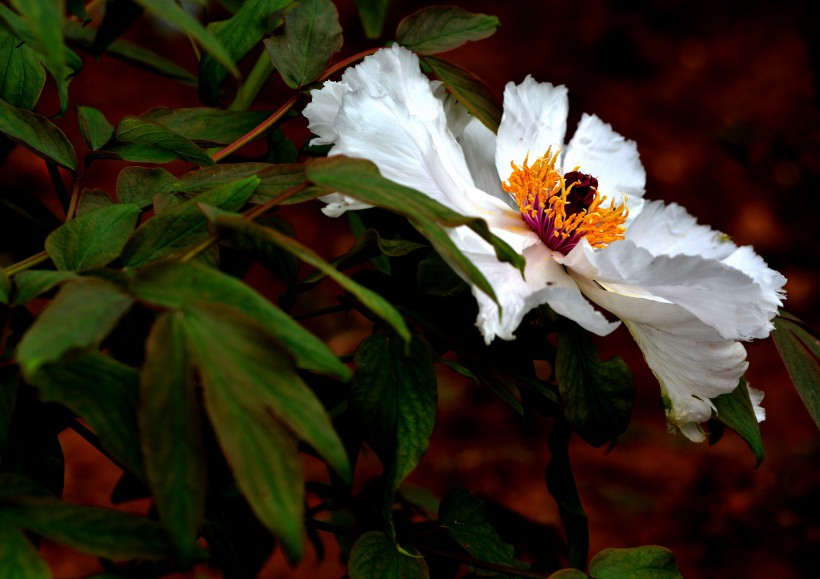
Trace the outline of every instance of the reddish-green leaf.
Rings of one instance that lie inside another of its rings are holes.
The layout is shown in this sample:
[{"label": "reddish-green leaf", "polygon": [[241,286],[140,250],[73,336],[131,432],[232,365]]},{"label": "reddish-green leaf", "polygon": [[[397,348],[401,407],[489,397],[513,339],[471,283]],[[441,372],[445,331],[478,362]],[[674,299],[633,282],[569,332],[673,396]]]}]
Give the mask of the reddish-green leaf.
[{"label": "reddish-green leaf", "polygon": [[500,23],[496,17],[482,14],[471,13],[457,6],[431,6],[420,10],[402,20],[399,24],[396,33],[396,40],[402,45],[420,54],[432,54],[451,50],[467,42],[487,38],[493,34]]},{"label": "reddish-green leaf", "polygon": [[793,383],[804,404],[818,427],[820,429],[820,365],[817,361],[820,357],[820,342],[817,337],[808,331],[799,320],[782,311],[775,321],[776,330],[772,335],[777,348]]},{"label": "reddish-green leaf", "polygon": [[5,136],[30,150],[39,156],[72,171],[76,170],[76,157],[72,145],[61,130],[41,115],[12,106],[0,99],[0,134]]},{"label": "reddish-green leaf", "polygon": [[493,91],[478,77],[472,73],[440,58],[429,56],[421,57],[422,62],[429,67],[436,79],[442,82],[450,93],[473,115],[477,118],[494,133],[498,130],[503,110],[501,103]]},{"label": "reddish-green leaf", "polygon": [[635,548],[612,548],[601,551],[594,556],[590,562],[589,569],[590,575],[596,579],[681,579],[682,577],[672,552],[666,548],[654,545],[649,545]]},{"label": "reddish-green leaf", "polygon": [[404,549],[400,551],[398,546],[383,533],[372,531],[362,535],[353,546],[348,563],[348,571],[350,579],[430,579],[429,570],[423,557],[413,550]]},{"label": "reddish-green leaf", "polygon": [[91,150],[97,150],[107,143],[114,133],[114,127],[108,121],[102,112],[95,108],[80,105],[77,109],[79,124],[82,136],[84,140]]},{"label": "reddish-green leaf", "polygon": [[86,349],[100,342],[113,328],[119,320],[131,306],[133,299],[110,283],[93,279],[82,279],[66,283],[51,303],[39,316],[23,337],[17,349],[16,356],[26,378],[30,378],[42,365],[59,360],[63,355],[72,350]]},{"label": "reddish-green leaf", "polygon": [[201,412],[186,353],[181,315],[176,312],[166,312],[159,317],[153,326],[146,345],[146,355],[140,380],[139,421],[147,480],[152,490],[157,511],[184,565],[191,563],[196,552],[196,538],[204,516],[206,476],[202,434]]},{"label": "reddish-green leaf", "polygon": [[114,140],[105,147],[103,151],[110,151],[123,159],[138,162],[165,162],[177,158],[201,165],[213,165],[214,161],[192,141],[156,122],[136,117],[125,117],[116,128]]}]

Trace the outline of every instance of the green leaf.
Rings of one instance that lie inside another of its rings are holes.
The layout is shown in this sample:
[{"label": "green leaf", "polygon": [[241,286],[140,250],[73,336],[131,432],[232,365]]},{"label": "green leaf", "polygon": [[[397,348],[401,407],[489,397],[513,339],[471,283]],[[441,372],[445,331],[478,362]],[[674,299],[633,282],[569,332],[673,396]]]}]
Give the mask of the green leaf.
[{"label": "green leaf", "polygon": [[17,360],[26,378],[31,378],[42,365],[59,360],[70,350],[88,348],[100,342],[112,329],[130,307],[133,300],[110,283],[92,279],[83,279],[66,283],[49,305],[39,316],[23,337],[17,349]]},{"label": "green leaf", "polygon": [[484,503],[479,499],[472,497],[464,487],[459,487],[447,496],[442,502],[439,509],[439,517],[440,523],[450,536],[454,540],[473,556],[479,559],[495,563],[511,566],[515,565],[515,551],[513,546],[503,541],[496,531],[486,519],[483,509]]},{"label": "green leaf", "polygon": [[132,203],[142,208],[151,205],[154,195],[170,192],[176,180],[175,176],[163,168],[126,167],[117,176],[116,191],[117,197],[120,203]]},{"label": "green leaf", "polygon": [[139,419],[146,473],[160,518],[179,554],[182,566],[190,565],[196,552],[196,539],[204,516],[206,472],[202,433],[201,410],[186,354],[181,316],[175,312],[165,312],[157,319],[147,340],[145,360],[140,380]]},{"label": "green leaf", "polygon": [[577,569],[568,568],[566,569],[562,569],[553,573],[548,576],[548,579],[588,579],[589,575]]},{"label": "green leaf", "polygon": [[15,37],[4,30],[0,27],[0,70],[4,71],[0,78],[0,98],[12,106],[29,111],[33,109],[38,102],[45,80],[45,72],[36,54],[27,44],[23,44]]},{"label": "green leaf", "polygon": [[16,288],[14,303],[16,305],[22,305],[41,294],[68,280],[75,279],[79,277],[75,272],[67,271],[37,270],[26,270],[16,275],[14,280]]},{"label": "green leaf", "polygon": [[82,136],[84,140],[91,150],[96,150],[102,148],[111,138],[114,132],[114,128],[108,121],[102,112],[95,108],[86,106],[79,106],[77,109],[79,124]]},{"label": "green leaf", "polygon": [[389,302],[376,293],[359,284],[333,267],[312,250],[293,239],[273,229],[262,226],[237,216],[223,216],[216,219],[215,224],[221,229],[227,229],[240,235],[261,247],[271,244],[290,253],[302,261],[320,270],[354,296],[368,309],[379,317],[408,342],[410,338],[410,333],[402,316]]},{"label": "green leaf", "polygon": [[[62,26],[64,10],[64,0],[11,0],[11,4],[24,19],[33,38],[32,48],[40,54],[46,68],[54,79],[61,105],[61,114],[67,110],[67,89],[69,77],[69,69],[66,63],[67,55],[63,39]],[[5,113],[0,112],[0,117]]]},{"label": "green leaf", "polygon": [[[344,481],[350,482],[351,474],[348,458],[324,408],[316,396],[302,381],[289,358],[262,325],[234,308],[220,304],[200,304],[185,308],[185,325],[191,351],[201,374],[206,374],[217,382],[243,391],[236,396],[247,396],[246,402],[265,407],[301,439],[309,443]],[[213,340],[218,336],[219,342]]]},{"label": "green leaf", "polygon": [[140,272],[133,282],[132,290],[139,299],[154,304],[172,308],[181,308],[188,304],[200,302],[218,303],[234,307],[258,322],[293,356],[298,367],[336,377],[346,381],[352,374],[322,341],[277,307],[241,281],[217,270],[193,263],[167,263],[148,268]]},{"label": "green leaf", "polygon": [[64,406],[83,419],[97,434],[104,449],[108,452],[123,466],[138,477],[142,477],[143,467],[139,444],[136,410],[139,374],[136,370],[100,353],[92,352],[78,358],[56,364],[43,365],[28,381],[37,388],[40,399],[46,402],[56,402]]},{"label": "green leaf", "polygon": [[86,24],[92,20],[91,15],[85,10],[85,0],[66,0],[66,7],[69,12],[84,24]]},{"label": "green leaf", "polygon": [[372,205],[383,207],[406,217],[428,238],[439,253],[448,263],[488,295],[495,299],[494,292],[486,279],[452,242],[440,226],[453,227],[466,225],[488,242],[492,244],[499,259],[508,262],[523,272],[524,259],[507,244],[491,233],[485,222],[479,218],[460,215],[420,192],[392,182],[380,175],[375,165],[369,161],[349,158],[340,155],[314,161],[306,166],[306,175],[309,180],[331,191],[337,191]]},{"label": "green leaf", "polygon": [[0,518],[11,522],[27,530],[82,552],[110,559],[132,559],[163,560],[171,556],[171,548],[161,526],[154,522],[138,516],[103,508],[73,505],[51,497],[28,498],[18,497],[11,503],[5,504],[0,511]]},{"label": "green leaf", "polygon": [[566,417],[574,429],[586,442],[597,447],[615,439],[626,430],[630,421],[635,392],[631,373],[625,362],[616,356],[601,363],[588,333],[575,324],[567,324],[559,336],[555,367],[557,381]]},{"label": "green leaf", "polygon": [[425,560],[413,550],[413,556],[403,553],[396,544],[383,533],[372,531],[362,535],[353,546],[348,563],[348,571],[350,579],[430,579],[429,571]]},{"label": "green leaf", "polygon": [[378,38],[381,35],[387,10],[388,0],[354,0],[361,21],[367,38],[372,39]]},{"label": "green leaf", "polygon": [[271,114],[266,111],[235,111],[206,108],[184,108],[180,109],[158,108],[143,114],[140,118],[157,123],[189,140],[201,145],[229,144],[237,140],[266,120]]},{"label": "green leaf", "polygon": [[[210,23],[207,28],[225,47],[229,55],[236,61],[242,60],[278,23],[276,15],[294,0],[247,0],[229,20]],[[213,58],[207,55],[200,61],[199,82],[200,99],[207,104],[214,105],[218,103],[220,89],[227,75],[227,71]]]},{"label": "green leaf", "polygon": [[764,447],[760,430],[750,398],[746,381],[741,378],[739,385],[730,393],[720,395],[712,400],[716,410],[716,418],[737,432],[750,448],[756,458],[756,466],[760,464],[764,457]]},{"label": "green leaf", "polygon": [[273,64],[279,71],[286,84],[292,88],[298,89],[315,80],[323,73],[332,55],[342,47],[342,32],[335,5],[329,0],[302,0],[285,13],[284,31],[264,41],[267,52]]},{"label": "green leaf", "polygon": [[682,577],[672,552],[664,547],[650,545],[634,548],[611,548],[600,551],[592,559],[589,566],[590,575],[596,579],[681,579]]},{"label": "green leaf", "polygon": [[2,510],[0,506],[0,577],[7,579],[50,579],[52,575],[48,565],[38,554],[36,548],[28,541],[23,532],[2,518]]},{"label": "green leaf", "polygon": [[236,310],[225,306],[199,305],[184,309],[184,323],[187,347],[204,385],[206,408],[226,458],[231,466],[239,486],[260,521],[281,539],[292,560],[299,559],[302,549],[303,486],[301,468],[295,442],[280,423],[285,423],[294,432],[313,446],[345,480],[350,480],[351,473],[346,454],[321,403],[301,381],[287,358],[281,354],[278,346],[262,327]]},{"label": "green leaf", "polygon": [[222,43],[203,27],[200,22],[183,9],[178,3],[165,0],[133,0],[138,4],[158,17],[175,26],[195,39],[203,48],[207,52],[230,71],[237,78],[239,74],[233,59]]},{"label": "green leaf", "polygon": [[[196,85],[197,79],[195,75],[171,61],[149,50],[122,39],[117,39],[107,46],[106,53],[138,67],[188,85]],[[95,30],[89,27],[85,27],[80,24],[69,19],[64,22],[64,32],[67,38],[86,49],[93,50],[95,35]]]},{"label": "green leaf", "polygon": [[[260,182],[251,198],[251,202],[262,203],[305,183],[306,179],[303,164],[284,164],[252,163],[234,163],[209,167],[187,172],[178,179],[173,187],[173,191],[197,192],[254,175],[259,178]],[[294,202],[293,198],[285,200],[282,204]],[[298,202],[304,199],[300,196]]]},{"label": "green leaf", "polygon": [[41,115],[12,106],[0,99],[0,134],[5,136],[30,150],[39,156],[72,171],[76,171],[76,157],[72,145],[60,129]]},{"label": "green leaf", "polygon": [[125,117],[117,126],[114,140],[107,145],[103,150],[112,152],[124,160],[139,162],[165,162],[177,158],[200,165],[213,165],[214,161],[201,149],[190,140],[158,123],[135,117]]},{"label": "green leaf", "polygon": [[249,177],[207,191],[164,212],[148,220],[137,229],[125,245],[121,257],[124,264],[129,267],[136,268],[153,261],[178,255],[208,236],[207,221],[196,205],[202,203],[230,211],[236,211],[244,205],[259,182],[258,177]]},{"label": "green leaf", "polygon": [[113,200],[108,195],[104,190],[97,188],[88,189],[84,188],[80,191],[79,200],[75,214],[78,217],[95,210],[109,207],[115,204]]},{"label": "green leaf", "polygon": [[774,321],[776,328],[772,335],[775,344],[792,382],[816,425],[820,428],[820,366],[817,361],[820,356],[820,342],[817,337],[805,329],[799,320],[790,316],[785,312],[781,312],[780,316],[776,317]]},{"label": "green leaf", "polygon": [[478,119],[494,133],[498,130],[503,110],[502,106],[497,96],[481,79],[470,72],[442,59],[430,56],[421,57],[422,62],[429,67],[435,78],[442,82],[450,93],[474,116]]},{"label": "green leaf", "polygon": [[431,357],[424,343],[417,337],[411,341],[409,351],[405,351],[405,343],[384,334],[374,334],[361,343],[354,360],[357,369],[352,387],[351,404],[360,420],[365,439],[378,456],[385,470],[385,509],[388,514],[395,490],[401,482],[416,466],[428,447],[436,417],[437,384]]},{"label": "green leaf", "polygon": [[104,266],[118,257],[137,224],[141,209],[135,204],[118,204],[93,210],[65,223],[54,231],[46,238],[45,248],[58,270],[82,271]]},{"label": "green leaf", "polygon": [[482,14],[471,13],[457,6],[431,6],[420,10],[402,20],[397,27],[396,38],[398,43],[419,54],[432,54],[451,50],[469,41],[481,40],[494,34],[500,23],[496,17]]}]

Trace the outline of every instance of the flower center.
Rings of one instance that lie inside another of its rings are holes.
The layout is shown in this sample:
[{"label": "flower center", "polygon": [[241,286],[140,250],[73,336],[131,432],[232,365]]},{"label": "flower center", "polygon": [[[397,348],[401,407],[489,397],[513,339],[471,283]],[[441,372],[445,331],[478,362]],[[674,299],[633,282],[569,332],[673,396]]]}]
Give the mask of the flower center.
[{"label": "flower center", "polygon": [[616,240],[623,239],[628,211],[624,202],[616,207],[613,199],[607,208],[602,205],[607,198],[599,193],[597,179],[579,171],[579,167],[563,175],[555,166],[559,152],[552,153],[550,149],[530,165],[527,157],[521,167],[511,163],[513,171],[507,182],[502,183],[503,189],[514,197],[520,209],[522,218],[550,249],[565,254],[573,249],[585,237],[592,247],[600,248]]}]

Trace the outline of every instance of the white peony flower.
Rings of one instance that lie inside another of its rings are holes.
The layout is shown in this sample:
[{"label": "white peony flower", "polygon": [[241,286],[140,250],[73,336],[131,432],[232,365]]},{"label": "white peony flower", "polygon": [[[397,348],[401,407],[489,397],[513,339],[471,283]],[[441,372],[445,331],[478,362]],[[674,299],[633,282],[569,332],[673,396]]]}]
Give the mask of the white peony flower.
[{"label": "white peony flower", "polygon": [[[395,45],[379,51],[345,72],[340,82],[329,82],[312,93],[313,101],[303,111],[315,136],[312,144],[333,144],[330,153],[372,160],[386,178],[424,193],[463,215],[481,217],[497,235],[526,257],[525,275],[497,259],[491,246],[465,226],[449,230],[450,237],[481,271],[495,291],[501,307],[476,287],[471,288],[479,307],[477,325],[488,344],[497,337],[510,341],[526,313],[543,303],[600,336],[617,328],[592,303],[620,318],[637,341],[668,402],[667,419],[693,441],[705,439],[700,425],[715,411],[710,399],[734,390],[747,367],[745,348],[738,341],[767,337],[782,299],[785,280],[748,247],[737,247],[726,236],[701,225],[679,205],[644,200],[645,174],[634,142],[626,140],[595,116],[584,115],[568,144],[564,145],[568,108],[567,89],[527,78],[520,84],[508,83],[504,93],[504,110],[497,136],[421,73],[416,55]],[[367,206],[338,193],[325,197],[325,213],[332,216]],[[752,397],[757,416],[763,419],[757,391]]]}]

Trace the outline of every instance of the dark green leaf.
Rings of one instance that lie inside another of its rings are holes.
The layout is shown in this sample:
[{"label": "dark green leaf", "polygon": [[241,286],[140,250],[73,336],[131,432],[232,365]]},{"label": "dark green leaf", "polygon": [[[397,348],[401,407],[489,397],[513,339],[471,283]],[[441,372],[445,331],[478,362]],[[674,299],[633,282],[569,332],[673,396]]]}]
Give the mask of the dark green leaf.
[{"label": "dark green leaf", "polygon": [[483,500],[472,497],[464,487],[459,487],[442,500],[439,510],[439,519],[442,526],[453,539],[474,557],[485,561],[512,566],[515,562],[515,551],[513,546],[503,541],[496,531],[486,519],[483,509]]},{"label": "dark green leaf", "polygon": [[4,501],[10,498],[35,496],[36,497],[53,497],[52,493],[43,484],[28,477],[14,472],[0,472],[0,496]]},{"label": "dark green leaf", "polygon": [[567,324],[559,337],[555,371],[565,415],[575,431],[587,442],[596,447],[615,439],[624,432],[629,424],[635,395],[635,388],[629,368],[620,358],[614,357],[604,362],[600,361],[588,333],[575,324]]},{"label": "dark green leaf", "polygon": [[95,108],[80,105],[77,109],[79,124],[82,136],[84,140],[91,150],[97,150],[104,146],[111,138],[114,132],[114,128],[108,121],[102,112]]},{"label": "dark green leaf", "polygon": [[402,316],[392,305],[379,295],[354,281],[337,270],[312,250],[293,239],[273,229],[268,228],[239,217],[229,216],[224,216],[216,219],[215,223],[219,227],[235,232],[262,247],[269,243],[290,253],[302,261],[320,270],[357,298],[364,306],[382,319],[403,338],[409,342],[410,333]]},{"label": "dark green leaf", "polygon": [[[106,52],[111,55],[136,66],[189,85],[196,85],[197,81],[196,76],[180,66],[153,52],[124,40],[119,39],[114,41],[107,47]],[[63,26],[67,38],[88,49],[92,49],[95,36],[95,30],[89,27],[85,27],[78,23],[68,19]]]},{"label": "dark green leaf", "polygon": [[253,176],[211,189],[148,220],[137,229],[125,245],[121,256],[123,263],[127,266],[135,268],[156,260],[178,255],[208,236],[207,221],[196,205],[202,203],[230,211],[235,211],[242,207],[250,197],[259,182],[258,178]]},{"label": "dark green leaf", "polygon": [[15,295],[14,302],[15,305],[22,305],[39,295],[53,288],[64,281],[79,278],[75,272],[65,271],[39,270],[27,270],[16,275],[14,281],[17,290]]},{"label": "dark green leaf", "polygon": [[[61,112],[65,112],[67,108],[67,91],[69,72],[69,68],[66,63],[67,55],[63,40],[62,25],[64,9],[64,2],[60,0],[11,0],[11,4],[24,19],[33,38],[32,48],[40,54],[46,68],[54,79],[61,105]],[[6,114],[0,111],[0,117]]]},{"label": "dark green leaf", "polygon": [[118,257],[128,239],[133,232],[140,214],[140,208],[133,204],[119,204],[101,208],[76,217],[55,230],[46,238],[45,248],[57,268],[61,270],[81,271],[104,266]]},{"label": "dark green leaf", "polygon": [[351,395],[351,404],[360,421],[365,439],[378,456],[384,467],[386,480],[385,507],[388,514],[395,490],[401,482],[416,466],[428,447],[435,422],[437,391],[435,373],[430,355],[424,343],[418,338],[413,339],[408,353],[404,342],[383,334],[374,334],[361,343],[355,357],[356,372]]},{"label": "dark green leaf", "polygon": [[730,393],[720,395],[712,400],[716,410],[716,418],[737,432],[749,446],[755,457],[758,466],[764,458],[764,447],[760,430],[750,398],[746,381],[742,378],[738,386]]},{"label": "dark green leaf", "polygon": [[155,266],[140,272],[134,281],[132,291],[141,299],[151,303],[173,308],[180,308],[188,304],[200,302],[221,303],[238,309],[261,324],[294,358],[297,365],[302,368],[348,380],[351,374],[350,370],[340,362],[324,343],[277,307],[241,281],[217,270],[192,263],[168,263]]},{"label": "dark green leaf", "polygon": [[4,71],[0,78],[0,98],[12,106],[26,110],[32,110],[38,101],[45,81],[45,72],[36,54],[27,44],[23,44],[15,37],[8,33],[0,27],[0,70]]},{"label": "dark green leaf", "polygon": [[109,45],[127,30],[143,15],[144,11],[142,7],[131,0],[113,0],[106,3],[105,9],[102,20],[94,36],[91,49],[94,54],[98,54],[105,50]]},{"label": "dark green leaf", "polygon": [[230,71],[234,76],[238,77],[239,73],[231,56],[222,43],[203,27],[198,21],[175,2],[169,2],[165,0],[133,0],[138,4],[156,16],[177,27],[195,39],[202,47],[207,52]]},{"label": "dark green leaf", "polygon": [[61,130],[41,115],[14,107],[0,99],[0,133],[35,153],[35,154],[72,171],[76,170],[76,157],[73,147]]},{"label": "dark green leaf", "polygon": [[37,550],[28,540],[22,531],[9,522],[4,521],[0,509],[0,577],[7,579],[48,579],[52,577],[48,564],[38,555]]},{"label": "dark green leaf", "polygon": [[39,535],[82,552],[111,559],[135,559],[162,560],[172,555],[168,540],[159,524],[141,517],[108,509],[75,505],[52,498],[39,498],[16,498],[14,504],[6,504],[0,512],[3,518]]},{"label": "dark green leaf", "polygon": [[85,10],[85,0],[66,0],[66,7],[70,14],[74,16],[83,23],[85,24],[91,21],[92,19],[91,15]]},{"label": "dark green leaf", "polygon": [[154,122],[200,145],[228,144],[238,139],[256,127],[269,117],[271,113],[264,111],[253,111],[249,112],[224,110],[208,108],[187,108],[179,109],[157,108],[141,116],[142,119]]},{"label": "dark green leaf", "polygon": [[157,194],[170,192],[176,180],[175,176],[162,168],[126,167],[118,175],[116,186],[116,194],[120,203],[132,203],[142,208],[151,205],[153,197]]},{"label": "dark green leaf", "polygon": [[103,151],[111,151],[124,160],[128,160],[136,162],[165,162],[178,158],[200,165],[213,165],[214,161],[201,149],[191,141],[183,136],[157,123],[135,117],[125,117],[118,125],[115,134],[115,140],[105,147]]},{"label": "dark green leaf", "polygon": [[348,563],[348,571],[350,579],[429,579],[430,575],[424,558],[414,552],[411,556],[401,552],[396,544],[383,533],[373,531],[362,535],[353,546]]},{"label": "dark green leaf", "polygon": [[494,133],[498,130],[503,110],[500,101],[493,91],[478,77],[470,72],[442,59],[430,56],[422,57],[422,62],[429,67],[436,79],[440,80],[451,94],[474,116],[478,119]]},{"label": "dark green leaf", "polygon": [[139,421],[146,474],[160,518],[177,550],[183,566],[191,564],[196,551],[196,540],[204,515],[206,478],[200,407],[185,351],[183,329],[180,315],[175,312],[165,312],[157,319],[147,340],[145,361],[140,381]]},{"label": "dark green leaf", "polygon": [[286,84],[295,89],[314,81],[323,73],[332,55],[342,47],[342,30],[338,20],[338,13],[334,4],[329,0],[302,0],[285,13],[284,31],[264,41],[265,46],[273,64],[279,71]]},{"label": "dark green leaf", "polygon": [[[188,172],[181,176],[174,186],[173,191],[197,192],[253,175],[261,179],[251,199],[252,203],[261,203],[305,183],[305,174],[303,165],[298,164],[238,163],[212,166]],[[290,203],[289,199],[282,204]]]},{"label": "dark green leaf", "polygon": [[[230,19],[208,24],[208,31],[221,42],[233,60],[238,61],[244,57],[278,24],[276,15],[294,0],[246,0]],[[200,62],[200,98],[205,104],[214,105],[218,103],[220,89],[227,75],[227,71],[213,57],[205,56]]]},{"label": "dark green leaf", "polygon": [[66,283],[49,305],[39,316],[23,337],[17,349],[17,360],[26,378],[31,378],[42,365],[59,360],[70,350],[88,348],[100,342],[112,329],[130,307],[134,300],[109,283],[93,279],[82,279]]},{"label": "dark green leaf", "polygon": [[8,368],[0,368],[0,455],[2,457],[8,443],[11,424],[16,404],[19,377],[18,370],[13,367]]},{"label": "dark green leaf", "polygon": [[453,227],[466,225],[488,242],[492,244],[499,259],[510,263],[523,272],[524,259],[508,245],[490,232],[485,222],[481,218],[463,216],[449,209],[426,195],[410,188],[391,182],[380,175],[377,168],[370,161],[348,158],[340,155],[314,161],[306,166],[306,175],[309,180],[331,191],[337,191],[372,205],[391,210],[410,219],[422,233],[426,235],[439,253],[450,265],[461,272],[474,284],[490,296],[494,296],[494,292],[484,277],[455,246],[440,226]]},{"label": "dark green leaf", "polygon": [[356,6],[367,38],[373,39],[377,38],[381,35],[387,10],[388,0],[354,0]]},{"label": "dark green leaf", "polygon": [[472,13],[455,6],[431,6],[420,10],[402,20],[397,27],[396,38],[398,43],[420,54],[432,54],[451,50],[469,41],[481,40],[492,35],[500,23],[496,17],[482,14]]},{"label": "dark green leaf", "polygon": [[681,579],[682,577],[672,552],[664,547],[650,545],[634,548],[613,548],[602,550],[593,557],[589,566],[589,573],[596,579]]},{"label": "dark green leaf", "polygon": [[75,216],[81,216],[95,210],[109,207],[115,204],[104,190],[97,188],[92,189],[82,189],[80,193],[79,200],[75,214]]},{"label": "dark green leaf", "polygon": [[774,342],[795,387],[803,402],[816,425],[820,428],[820,365],[817,360],[820,356],[820,342],[818,338],[804,328],[801,322],[782,311],[780,316],[776,317],[774,321],[776,330],[772,335]]},{"label": "dark green leaf", "polygon": [[[350,482],[351,472],[347,456],[322,404],[296,373],[294,366],[265,328],[235,308],[219,304],[201,304],[185,308],[185,325],[197,366],[201,374],[206,374],[214,381],[237,390],[236,395],[249,404],[265,407],[301,439],[309,443],[344,481]],[[213,341],[215,336],[221,337],[218,342]]]},{"label": "dark green leaf", "polygon": [[104,449],[108,452],[123,466],[134,474],[141,477],[143,470],[139,444],[136,410],[139,375],[138,371],[102,354],[92,352],[78,358],[56,364],[43,365],[28,381],[37,388],[40,398],[46,402],[56,402],[68,408],[83,419],[97,434]]},{"label": "dark green leaf", "polygon": [[568,568],[566,569],[562,569],[553,573],[548,576],[548,579],[588,579],[589,575],[577,569]]}]

